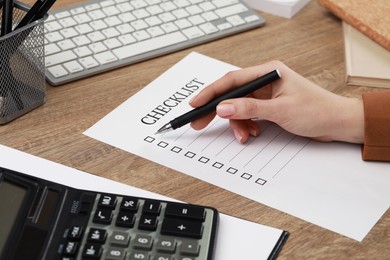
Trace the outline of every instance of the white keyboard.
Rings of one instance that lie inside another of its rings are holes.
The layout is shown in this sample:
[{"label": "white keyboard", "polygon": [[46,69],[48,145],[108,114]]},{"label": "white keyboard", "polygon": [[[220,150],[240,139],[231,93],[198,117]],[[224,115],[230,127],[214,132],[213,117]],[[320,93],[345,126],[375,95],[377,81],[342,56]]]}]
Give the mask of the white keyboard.
[{"label": "white keyboard", "polygon": [[51,13],[45,24],[45,63],[47,80],[53,85],[59,85],[116,68],[145,60],[210,41],[226,36],[264,25],[264,19],[258,14],[239,0],[111,0],[93,1],[87,2]]}]

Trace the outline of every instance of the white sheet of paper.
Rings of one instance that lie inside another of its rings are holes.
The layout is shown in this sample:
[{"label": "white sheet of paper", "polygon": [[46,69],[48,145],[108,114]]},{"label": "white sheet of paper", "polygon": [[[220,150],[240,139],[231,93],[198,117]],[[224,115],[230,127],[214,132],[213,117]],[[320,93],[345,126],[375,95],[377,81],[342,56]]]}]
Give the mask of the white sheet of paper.
[{"label": "white sheet of paper", "polygon": [[[80,189],[134,196],[149,198],[168,200],[174,200],[167,197],[113,181],[93,175],[25,153],[2,145],[0,145],[0,166],[9,169],[72,187]],[[275,246],[283,232],[282,230],[266,226],[243,220],[223,214],[220,214],[219,230],[218,231],[215,258],[217,260],[256,259],[268,259]]]},{"label": "white sheet of paper", "polygon": [[263,130],[261,135],[244,144],[236,142],[226,120],[217,118],[203,131],[195,131],[186,126],[163,135],[154,135],[162,125],[191,109],[187,102],[200,90],[194,90],[198,87],[202,88],[231,70],[239,69],[235,66],[195,53],[191,53],[139,92],[130,98],[89,129],[84,134],[101,141],[226,189],[346,236],[361,241],[388,208],[390,203],[390,164],[377,162],[365,162],[361,160],[361,145],[338,143],[321,143],[293,135],[268,122],[261,122]]}]

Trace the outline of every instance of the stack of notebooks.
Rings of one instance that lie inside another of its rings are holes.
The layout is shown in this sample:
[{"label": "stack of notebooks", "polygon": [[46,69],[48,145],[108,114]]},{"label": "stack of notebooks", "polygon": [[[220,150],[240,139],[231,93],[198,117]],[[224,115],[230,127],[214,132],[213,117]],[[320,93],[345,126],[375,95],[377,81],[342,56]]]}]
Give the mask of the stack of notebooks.
[{"label": "stack of notebooks", "polygon": [[390,88],[390,0],[318,0],[319,3],[337,16],[343,20],[343,28],[345,48],[346,78],[347,84],[365,86]]}]

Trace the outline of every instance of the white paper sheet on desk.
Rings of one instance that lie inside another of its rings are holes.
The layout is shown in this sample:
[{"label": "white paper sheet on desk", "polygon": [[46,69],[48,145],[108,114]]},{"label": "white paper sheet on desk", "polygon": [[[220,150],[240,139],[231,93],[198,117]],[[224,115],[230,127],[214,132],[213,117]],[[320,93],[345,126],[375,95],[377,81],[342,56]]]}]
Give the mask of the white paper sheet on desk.
[{"label": "white paper sheet on desk", "polygon": [[[174,200],[167,197],[113,181],[93,175],[49,161],[2,145],[0,145],[0,167],[6,168],[72,187],[80,189],[134,196],[167,200]],[[259,259],[267,259],[273,250],[284,230],[282,230],[262,225],[232,217],[224,214],[220,214],[220,218],[215,255],[215,260]]]},{"label": "white paper sheet on desk", "polygon": [[[204,131],[195,131],[186,126],[161,136],[154,134],[162,125],[191,109],[187,101],[200,90],[190,93],[193,85],[205,86],[236,67],[197,53],[191,53],[139,92],[133,96],[85,132],[88,136],[221,187],[354,239],[360,242],[388,208],[390,203],[390,163],[365,162],[361,160],[361,146],[341,143],[320,143],[290,134],[273,124],[262,122],[263,133],[259,137],[251,139],[247,144],[240,144],[236,142],[226,120],[216,118]],[[167,105],[172,105],[175,98],[182,101],[153,124],[149,125],[142,122],[146,115],[167,110]]]}]

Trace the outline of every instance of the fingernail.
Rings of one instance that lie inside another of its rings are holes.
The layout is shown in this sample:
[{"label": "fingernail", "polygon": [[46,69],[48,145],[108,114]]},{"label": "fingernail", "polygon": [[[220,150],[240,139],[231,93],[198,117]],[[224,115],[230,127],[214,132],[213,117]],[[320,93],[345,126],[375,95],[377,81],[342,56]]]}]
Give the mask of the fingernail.
[{"label": "fingernail", "polygon": [[234,129],[233,131],[236,139],[237,139],[238,142],[242,143],[242,136],[240,132],[238,131],[240,130]]},{"label": "fingernail", "polygon": [[219,104],[216,109],[217,115],[223,117],[227,117],[231,116],[235,114],[235,108],[233,104]]},{"label": "fingernail", "polygon": [[249,128],[249,132],[251,136],[255,137],[259,135],[258,129],[254,128]]},{"label": "fingernail", "polygon": [[193,104],[191,103],[196,99],[197,95],[194,96],[190,99],[189,104]]}]

